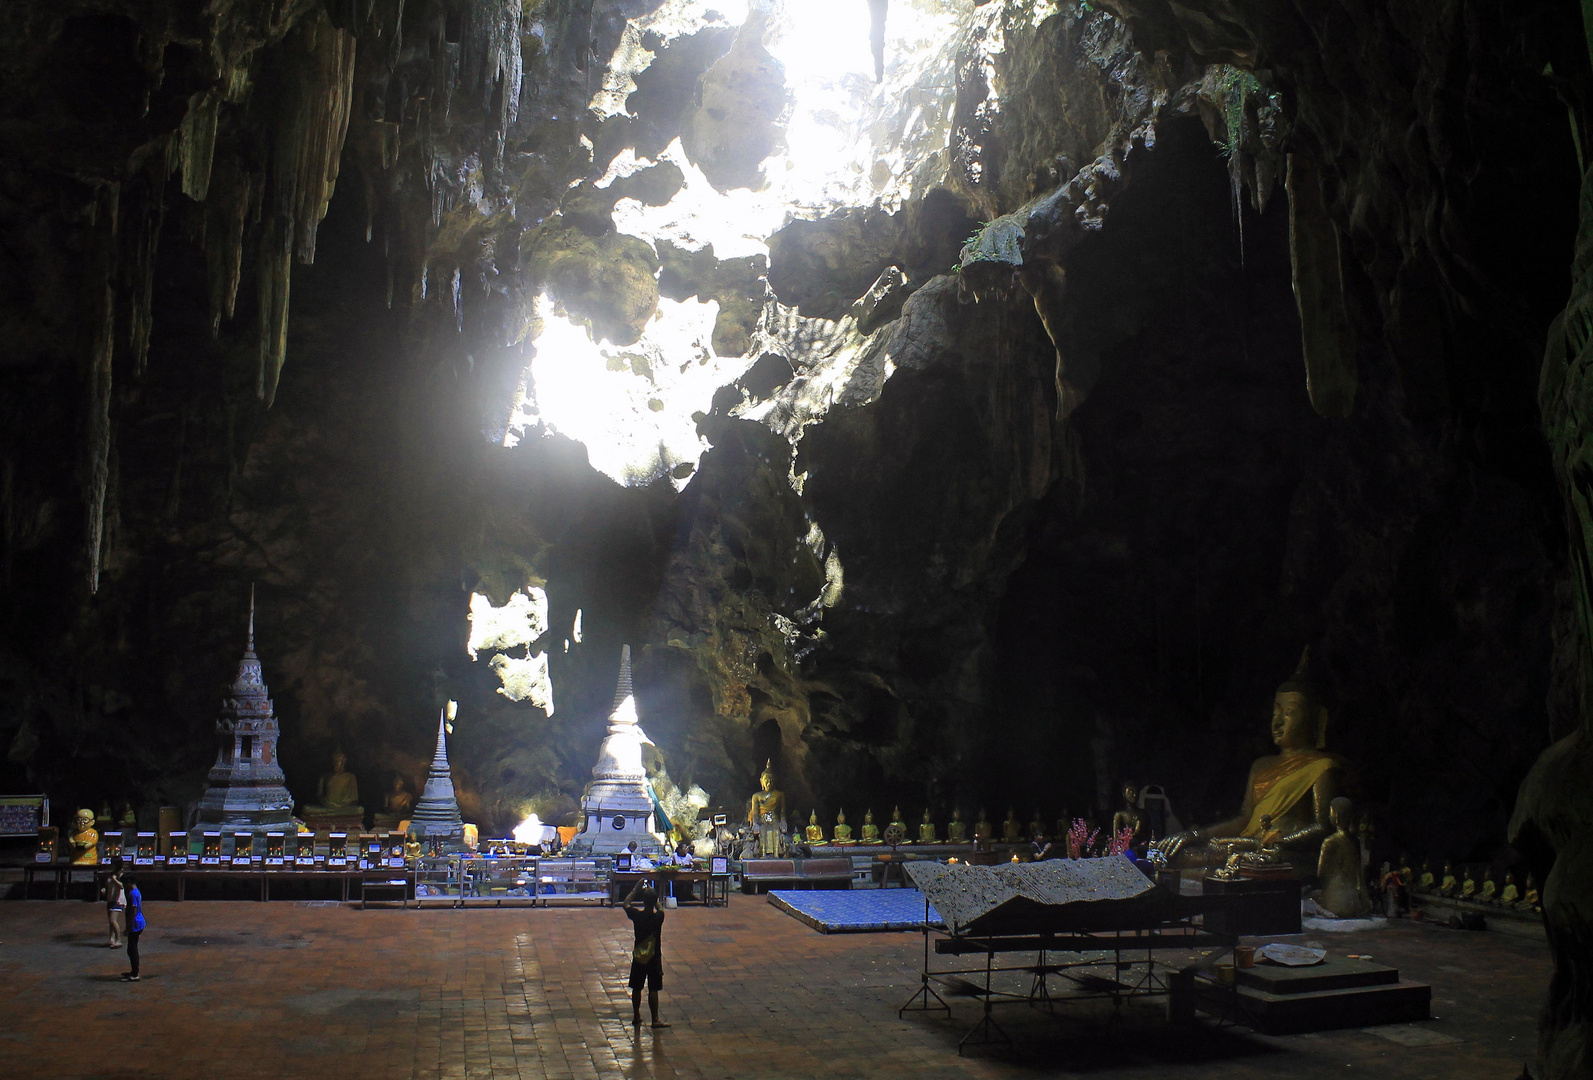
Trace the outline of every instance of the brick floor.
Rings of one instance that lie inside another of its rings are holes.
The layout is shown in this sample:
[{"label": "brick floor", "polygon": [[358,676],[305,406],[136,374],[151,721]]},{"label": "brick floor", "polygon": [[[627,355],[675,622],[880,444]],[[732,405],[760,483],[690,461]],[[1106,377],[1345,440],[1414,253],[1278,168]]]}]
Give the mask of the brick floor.
[{"label": "brick floor", "polygon": [[951,1021],[920,1013],[898,1021],[895,1008],[916,988],[921,938],[910,934],[820,935],[756,898],[737,896],[728,909],[683,908],[670,914],[664,935],[666,1031],[632,1030],[622,974],[630,945],[629,923],[614,909],[368,911],[292,902],[148,902],[142,982],[120,983],[125,957],[105,950],[103,907],[77,901],[0,902],[0,1060],[8,1077],[166,1077],[865,1077],[871,1080],[1074,1075],[1109,1078],[1517,1077],[1531,1052],[1535,1014],[1549,968],[1546,947],[1536,938],[1405,926],[1363,935],[1322,935],[1336,952],[1367,952],[1434,986],[1436,1020],[1426,1024],[1271,1039],[1205,1026],[1192,1033],[1171,1030],[1149,1002],[1132,1006],[1114,1023],[1109,1008],[1083,1008],[1055,1018],[1020,1004],[997,1011],[1016,1048],[957,1057],[956,1041],[977,1017],[977,1003],[957,1000]]}]

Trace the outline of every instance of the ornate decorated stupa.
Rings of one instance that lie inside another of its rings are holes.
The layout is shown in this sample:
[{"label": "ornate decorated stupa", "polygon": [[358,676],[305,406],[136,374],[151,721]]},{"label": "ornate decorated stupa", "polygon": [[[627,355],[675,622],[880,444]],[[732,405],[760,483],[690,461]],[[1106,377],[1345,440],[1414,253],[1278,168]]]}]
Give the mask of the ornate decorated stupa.
[{"label": "ornate decorated stupa", "polygon": [[223,705],[216,729],[218,756],[208,775],[208,786],[200,800],[196,831],[296,831],[292,815],[293,799],[285,787],[285,777],[278,761],[277,745],[281,732],[255,650],[253,638],[254,602],[252,588],[247,643],[235,680]]},{"label": "ornate decorated stupa", "polygon": [[454,840],[463,837],[463,822],[451,776],[451,771],[447,756],[446,729],[447,722],[455,706],[451,701],[440,715],[436,746],[433,759],[423,791],[411,817],[411,827],[417,833],[424,836],[442,835]]},{"label": "ornate decorated stupa", "polygon": [[631,679],[630,646],[622,646],[619,680],[605,738],[581,804],[581,830],[566,849],[569,855],[612,854],[626,850],[633,840],[645,854],[661,854],[664,848],[655,834],[654,803],[643,764],[642,747],[648,740],[639,725]]}]

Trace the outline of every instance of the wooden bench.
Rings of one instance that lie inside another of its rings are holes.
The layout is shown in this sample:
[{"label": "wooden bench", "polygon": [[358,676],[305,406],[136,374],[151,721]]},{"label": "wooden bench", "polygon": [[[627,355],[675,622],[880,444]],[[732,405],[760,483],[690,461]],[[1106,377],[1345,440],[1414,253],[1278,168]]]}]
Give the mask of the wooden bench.
[{"label": "wooden bench", "polygon": [[809,858],[801,860],[797,866],[798,887],[817,888],[851,889],[854,878],[853,862],[850,857],[832,858]]},{"label": "wooden bench", "polygon": [[759,885],[763,885],[766,890],[774,885],[788,883],[795,887],[799,880],[796,859],[750,859],[744,861],[742,867],[742,887],[744,892],[756,893]]},{"label": "wooden bench", "polygon": [[392,892],[396,890],[402,907],[407,907],[413,881],[405,869],[392,868],[385,870],[374,870],[366,872],[361,878],[360,887],[360,909],[365,910],[368,898],[373,894],[390,902]]}]

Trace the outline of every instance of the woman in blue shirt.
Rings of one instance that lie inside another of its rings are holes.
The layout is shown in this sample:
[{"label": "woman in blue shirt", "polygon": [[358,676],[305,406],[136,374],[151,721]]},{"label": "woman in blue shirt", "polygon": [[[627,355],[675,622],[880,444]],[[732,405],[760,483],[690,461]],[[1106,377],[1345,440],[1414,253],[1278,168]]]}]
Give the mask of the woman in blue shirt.
[{"label": "woman in blue shirt", "polygon": [[131,874],[123,874],[122,884],[125,891],[126,913],[126,936],[130,970],[122,975],[122,980],[132,982],[140,981],[139,939],[147,924],[142,909],[142,901],[141,894]]}]

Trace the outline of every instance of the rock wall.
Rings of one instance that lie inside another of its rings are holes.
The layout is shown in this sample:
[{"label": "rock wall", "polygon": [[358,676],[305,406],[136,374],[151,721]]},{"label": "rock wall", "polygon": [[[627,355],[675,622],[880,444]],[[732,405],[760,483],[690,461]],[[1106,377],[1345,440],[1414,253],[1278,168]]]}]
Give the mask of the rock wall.
[{"label": "rock wall", "polygon": [[[455,773],[467,814],[498,830],[572,808],[594,756],[621,642],[635,645],[637,694],[658,767],[736,811],[771,758],[796,809],[837,810],[1103,812],[1123,776],[1162,783],[1186,818],[1228,811],[1246,763],[1263,749],[1267,698],[1307,642],[1334,697],[1330,744],[1357,762],[1356,795],[1377,817],[1380,854],[1501,860],[1514,793],[1538,752],[1585,723],[1587,586],[1580,507],[1579,309],[1544,365],[1545,330],[1564,301],[1580,169],[1565,102],[1581,117],[1589,65],[1574,6],[1332,4],[1310,12],[1249,4],[899,2],[888,12],[877,83],[863,6],[753,2],[743,22],[687,0],[501,1],[212,6],[189,20],[130,4],[16,3],[3,13],[0,313],[10,346],[0,367],[0,779],[70,802],[186,803],[197,795],[250,581],[260,583],[259,645],[282,718],[289,789],[308,798],[335,744],[348,751],[371,809],[395,773],[420,781],[439,704],[458,698]],[[469,611],[515,598],[535,619],[471,658]],[[1561,850],[1565,830],[1542,825],[1520,850]]]}]

